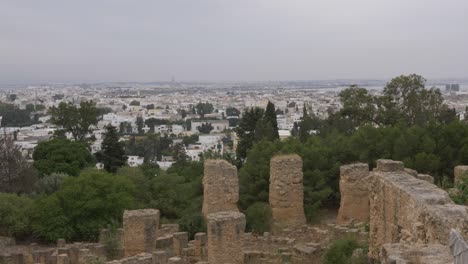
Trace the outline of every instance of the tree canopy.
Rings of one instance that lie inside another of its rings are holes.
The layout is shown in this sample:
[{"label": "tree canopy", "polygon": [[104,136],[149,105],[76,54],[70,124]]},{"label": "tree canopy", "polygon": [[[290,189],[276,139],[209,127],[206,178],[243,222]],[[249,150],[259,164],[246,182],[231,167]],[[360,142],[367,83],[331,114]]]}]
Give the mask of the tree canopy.
[{"label": "tree canopy", "polygon": [[34,161],[33,165],[38,171],[41,177],[55,173],[64,173],[73,176],[78,176],[81,170],[86,167],[94,165],[94,159],[87,147],[83,143],[64,139],[52,139],[52,140],[41,142],[37,145],[34,151],[33,156]]},{"label": "tree canopy", "polygon": [[73,103],[66,103],[64,102],[60,103],[58,107],[53,107],[49,109],[49,113],[51,116],[50,122],[58,126],[62,127],[65,132],[71,133],[75,141],[86,142],[90,139],[88,136],[92,131],[92,127],[96,125],[98,121],[98,117],[99,113],[94,102],[92,101],[84,101],[80,103],[80,107],[75,106]]}]

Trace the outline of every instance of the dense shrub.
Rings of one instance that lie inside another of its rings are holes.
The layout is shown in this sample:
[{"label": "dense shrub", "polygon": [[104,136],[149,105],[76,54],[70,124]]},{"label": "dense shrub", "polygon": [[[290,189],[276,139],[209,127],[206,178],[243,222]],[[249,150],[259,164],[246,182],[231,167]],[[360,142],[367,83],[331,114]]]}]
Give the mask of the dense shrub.
[{"label": "dense shrub", "polygon": [[0,193],[0,236],[12,236],[17,238],[21,237],[30,233],[30,220],[29,213],[32,208],[33,202],[30,198],[13,194]]},{"label": "dense shrub", "polygon": [[127,178],[110,174],[104,172],[93,170],[86,170],[78,177],[70,177],[65,180],[60,190],[51,195],[43,197],[37,200],[33,214],[33,230],[40,237],[49,241],[53,241],[59,238],[64,238],[68,240],[94,240],[97,238],[99,229],[105,227],[109,224],[115,222],[121,222],[122,216],[124,209],[131,209],[134,205],[134,198],[135,188],[132,182]]},{"label": "dense shrub", "polygon": [[[349,238],[337,240],[333,243],[325,253],[323,263],[326,264],[364,264],[368,263],[366,255],[367,255],[367,248],[360,246],[356,240]],[[354,250],[361,248],[363,249],[362,255],[357,256],[353,256],[352,257]]]},{"label": "dense shrub", "polygon": [[52,173],[51,175],[47,175],[43,177],[36,182],[35,188],[36,192],[40,194],[44,193],[47,194],[51,194],[59,190],[64,180],[68,177],[69,177],[67,174],[63,173]]},{"label": "dense shrub", "polygon": [[256,202],[247,208],[245,212],[246,219],[247,225],[247,230],[252,232],[261,234],[270,230],[271,224],[271,215],[272,213],[269,204],[262,202]]}]

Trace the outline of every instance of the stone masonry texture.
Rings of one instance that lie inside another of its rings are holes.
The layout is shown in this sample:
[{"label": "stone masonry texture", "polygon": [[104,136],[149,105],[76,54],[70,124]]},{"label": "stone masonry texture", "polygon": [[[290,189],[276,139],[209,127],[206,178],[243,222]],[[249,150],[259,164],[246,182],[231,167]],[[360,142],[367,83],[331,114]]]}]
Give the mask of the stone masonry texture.
[{"label": "stone masonry texture", "polygon": [[304,209],[303,174],[302,170],[303,164],[301,157],[297,155],[279,155],[272,158],[270,162],[270,176],[269,197],[269,201],[272,212],[273,228],[281,228],[289,226],[294,226],[306,224]]},{"label": "stone masonry texture", "polygon": [[402,163],[386,160],[378,160],[376,169],[370,173],[370,249],[369,256],[374,259],[379,259],[379,255],[382,245],[389,243],[400,243],[409,245],[424,244],[439,244],[447,247],[451,228],[458,230],[464,235],[468,235],[468,214],[467,207],[454,204],[446,192],[430,182],[418,179],[409,174],[402,169]]},{"label": "stone masonry texture", "polygon": [[237,168],[225,160],[213,159],[205,161],[204,166],[203,189],[203,206],[202,211],[205,216],[211,213],[226,211],[238,211],[237,203],[239,198],[239,182],[237,174]]},{"label": "stone masonry texture", "polygon": [[245,215],[238,212],[219,212],[210,214],[207,216],[208,258],[209,263],[224,263],[241,264],[243,263],[242,240],[246,224]]},{"label": "stone masonry texture", "polygon": [[337,224],[366,223],[369,221],[369,165],[361,163],[357,163],[355,164],[340,166],[340,178],[339,185],[341,197],[341,201],[337,219]]},{"label": "stone masonry texture", "polygon": [[152,253],[156,248],[157,230],[158,232],[160,218],[160,214],[159,210],[151,209],[146,209],[142,210],[125,210],[123,217],[124,238],[125,256],[130,256],[146,252],[147,253]]}]

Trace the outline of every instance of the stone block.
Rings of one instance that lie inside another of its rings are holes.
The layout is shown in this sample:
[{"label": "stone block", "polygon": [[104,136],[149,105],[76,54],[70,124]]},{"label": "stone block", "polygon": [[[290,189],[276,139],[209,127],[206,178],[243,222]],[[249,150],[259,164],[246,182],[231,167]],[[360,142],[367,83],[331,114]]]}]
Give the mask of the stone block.
[{"label": "stone block", "polygon": [[156,251],[152,253],[153,260],[152,264],[167,264],[168,258],[168,254],[164,251]]},{"label": "stone block", "polygon": [[430,183],[434,183],[434,177],[430,176],[432,175],[424,174],[417,174],[416,178],[422,180],[424,180]]},{"label": "stone block", "polygon": [[173,243],[174,255],[177,256],[182,256],[182,253],[183,249],[187,247],[188,241],[188,233],[186,232],[179,232],[173,234]]},{"label": "stone block", "polygon": [[297,155],[279,155],[272,158],[270,162],[270,174],[269,197],[269,202],[272,212],[272,218],[275,231],[276,230],[280,230],[287,226],[289,227],[302,225],[306,223],[304,208],[303,174],[302,169],[303,165],[301,157]]},{"label": "stone block", "polygon": [[125,210],[123,217],[124,239],[125,256],[130,256],[142,253],[150,253],[156,250],[156,243],[158,228],[159,228],[160,214],[159,210],[151,209],[144,209],[142,210]]},{"label": "stone block", "polygon": [[205,161],[204,166],[203,189],[203,205],[202,212],[206,217],[207,214],[224,211],[238,211],[237,203],[239,198],[239,182],[237,174],[237,169],[235,166],[224,160],[217,160],[210,159]]},{"label": "stone block", "polygon": [[341,197],[340,206],[337,218],[337,224],[343,225],[352,223],[365,222],[369,222],[369,184],[369,168],[368,164],[358,163],[357,164],[345,165],[340,167],[340,178],[339,185]]},{"label": "stone block", "polygon": [[213,263],[224,263],[243,264],[242,239],[245,229],[246,222],[244,214],[237,212],[220,212],[209,214],[207,217],[208,222],[207,226],[208,232],[208,262]]},{"label": "stone block", "polygon": [[377,166],[375,170],[377,171],[384,172],[403,172],[404,170],[404,166],[403,162],[399,161],[390,160],[386,159],[380,159],[378,160],[377,161]]}]

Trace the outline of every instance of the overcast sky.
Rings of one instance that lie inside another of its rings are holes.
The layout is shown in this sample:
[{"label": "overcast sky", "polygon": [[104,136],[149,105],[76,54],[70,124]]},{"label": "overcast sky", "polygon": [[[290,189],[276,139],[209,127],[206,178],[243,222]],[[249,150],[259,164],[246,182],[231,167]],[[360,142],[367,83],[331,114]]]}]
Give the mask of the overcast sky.
[{"label": "overcast sky", "polygon": [[74,1],[54,0],[0,0],[0,83],[130,81],[169,81],[173,76],[180,81],[302,80],[352,78],[388,78],[401,74],[418,73],[428,78],[468,77],[468,0],[164,0],[78,0]]}]

